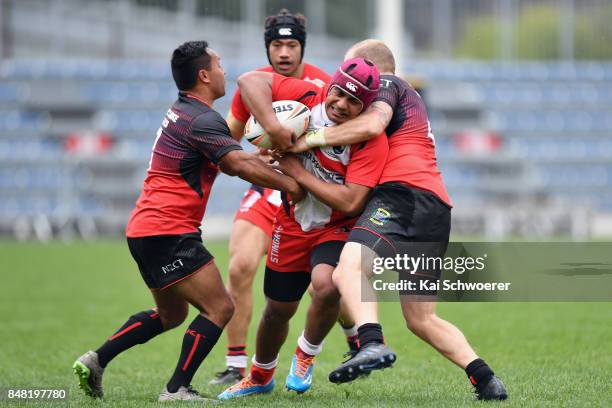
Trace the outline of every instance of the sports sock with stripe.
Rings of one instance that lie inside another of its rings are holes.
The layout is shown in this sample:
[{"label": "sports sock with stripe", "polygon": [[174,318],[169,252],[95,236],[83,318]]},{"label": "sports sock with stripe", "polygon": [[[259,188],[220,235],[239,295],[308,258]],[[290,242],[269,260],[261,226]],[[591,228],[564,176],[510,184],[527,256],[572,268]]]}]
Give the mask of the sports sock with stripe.
[{"label": "sports sock with stripe", "polygon": [[244,375],[244,371],[247,366],[248,359],[246,351],[246,345],[244,344],[242,345],[228,346],[228,350],[226,356],[226,366],[230,367],[239,368],[241,375]]},{"label": "sports sock with stripe", "polygon": [[153,310],[146,310],[133,315],[96,351],[101,367],[105,368],[108,363],[120,353],[138,344],[142,344],[146,342],[164,331],[159,314]]},{"label": "sports sock with stripe", "polygon": [[493,377],[494,373],[484,360],[478,358],[473,361],[467,365],[465,371],[472,385],[478,388],[484,387],[489,381]]},{"label": "sports sock with stripe", "polygon": [[189,386],[195,373],[203,361],[217,342],[222,332],[222,329],[201,315],[198,315],[189,326],[184,336],[182,346],[181,353],[174,373],[167,385],[168,391],[172,393],[176,392],[180,386]]}]

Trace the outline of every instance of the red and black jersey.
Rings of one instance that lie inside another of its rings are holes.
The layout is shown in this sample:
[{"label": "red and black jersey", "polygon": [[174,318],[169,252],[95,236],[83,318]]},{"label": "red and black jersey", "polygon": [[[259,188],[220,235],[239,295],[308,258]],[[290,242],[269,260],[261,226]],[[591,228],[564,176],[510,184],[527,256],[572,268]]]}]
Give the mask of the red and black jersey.
[{"label": "red and black jersey", "polygon": [[437,165],[435,150],[435,140],[432,132],[425,105],[419,94],[405,81],[395,75],[382,75],[380,80],[381,84],[379,92],[374,101],[382,101],[388,104],[393,110],[393,115],[386,131],[389,144],[389,154],[380,180],[381,184],[387,182],[398,181],[414,187],[434,193],[440,199],[450,206],[451,202]]},{"label": "red and black jersey", "polygon": [[220,115],[203,101],[188,93],[180,92],[178,99],[167,112],[159,130],[155,141],[148,171],[140,197],[127,225],[126,234],[129,238],[148,236],[181,234],[198,231],[213,183],[218,173],[217,163],[227,152],[243,149],[232,137],[226,122]]}]

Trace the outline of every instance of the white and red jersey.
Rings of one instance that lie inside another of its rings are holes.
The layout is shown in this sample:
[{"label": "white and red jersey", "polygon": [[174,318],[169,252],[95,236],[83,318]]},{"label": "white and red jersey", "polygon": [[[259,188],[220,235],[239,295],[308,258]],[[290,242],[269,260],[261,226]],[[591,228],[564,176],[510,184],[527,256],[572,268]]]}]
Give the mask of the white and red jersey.
[{"label": "white and red jersey", "polygon": [[[306,170],[321,179],[329,183],[342,184],[352,183],[374,188],[378,183],[385,164],[388,152],[388,145],[385,135],[381,134],[367,142],[348,146],[325,147],[315,148],[300,155],[301,160]],[[328,86],[320,88],[308,82],[273,74],[272,93],[273,100],[296,100],[309,107],[311,112],[310,128],[316,128],[327,127],[336,125],[327,116],[324,104]],[[346,214],[331,208],[309,192],[304,199],[291,208],[291,216],[301,227],[306,232],[316,228],[327,227],[349,218]]]}]

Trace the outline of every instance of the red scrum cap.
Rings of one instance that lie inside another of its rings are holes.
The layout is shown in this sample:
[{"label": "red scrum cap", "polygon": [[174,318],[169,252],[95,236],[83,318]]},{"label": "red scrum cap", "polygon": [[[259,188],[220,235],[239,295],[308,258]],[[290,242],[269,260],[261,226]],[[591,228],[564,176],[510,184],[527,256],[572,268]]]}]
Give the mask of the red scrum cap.
[{"label": "red scrum cap", "polygon": [[360,57],[345,60],[334,74],[330,83],[330,88],[337,87],[363,103],[363,109],[366,109],[372,102],[377,95],[380,84],[379,72],[375,64],[368,60]]}]

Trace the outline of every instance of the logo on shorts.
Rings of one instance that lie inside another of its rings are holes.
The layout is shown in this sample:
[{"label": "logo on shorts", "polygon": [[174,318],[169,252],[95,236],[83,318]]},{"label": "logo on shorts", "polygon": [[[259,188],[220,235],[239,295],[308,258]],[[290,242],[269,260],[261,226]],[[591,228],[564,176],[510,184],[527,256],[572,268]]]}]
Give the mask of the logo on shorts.
[{"label": "logo on shorts", "polygon": [[178,269],[184,266],[182,260],[183,259],[178,259],[167,265],[162,267],[162,271],[165,275],[166,274],[173,271]]},{"label": "logo on shorts", "polygon": [[269,258],[270,262],[275,263],[279,263],[281,238],[283,229],[282,225],[277,225],[273,233],[271,243],[271,247],[269,253]]},{"label": "logo on shorts", "polygon": [[375,225],[383,226],[390,216],[391,214],[386,210],[382,208],[379,208],[374,211],[369,219],[372,223],[377,224]]}]

